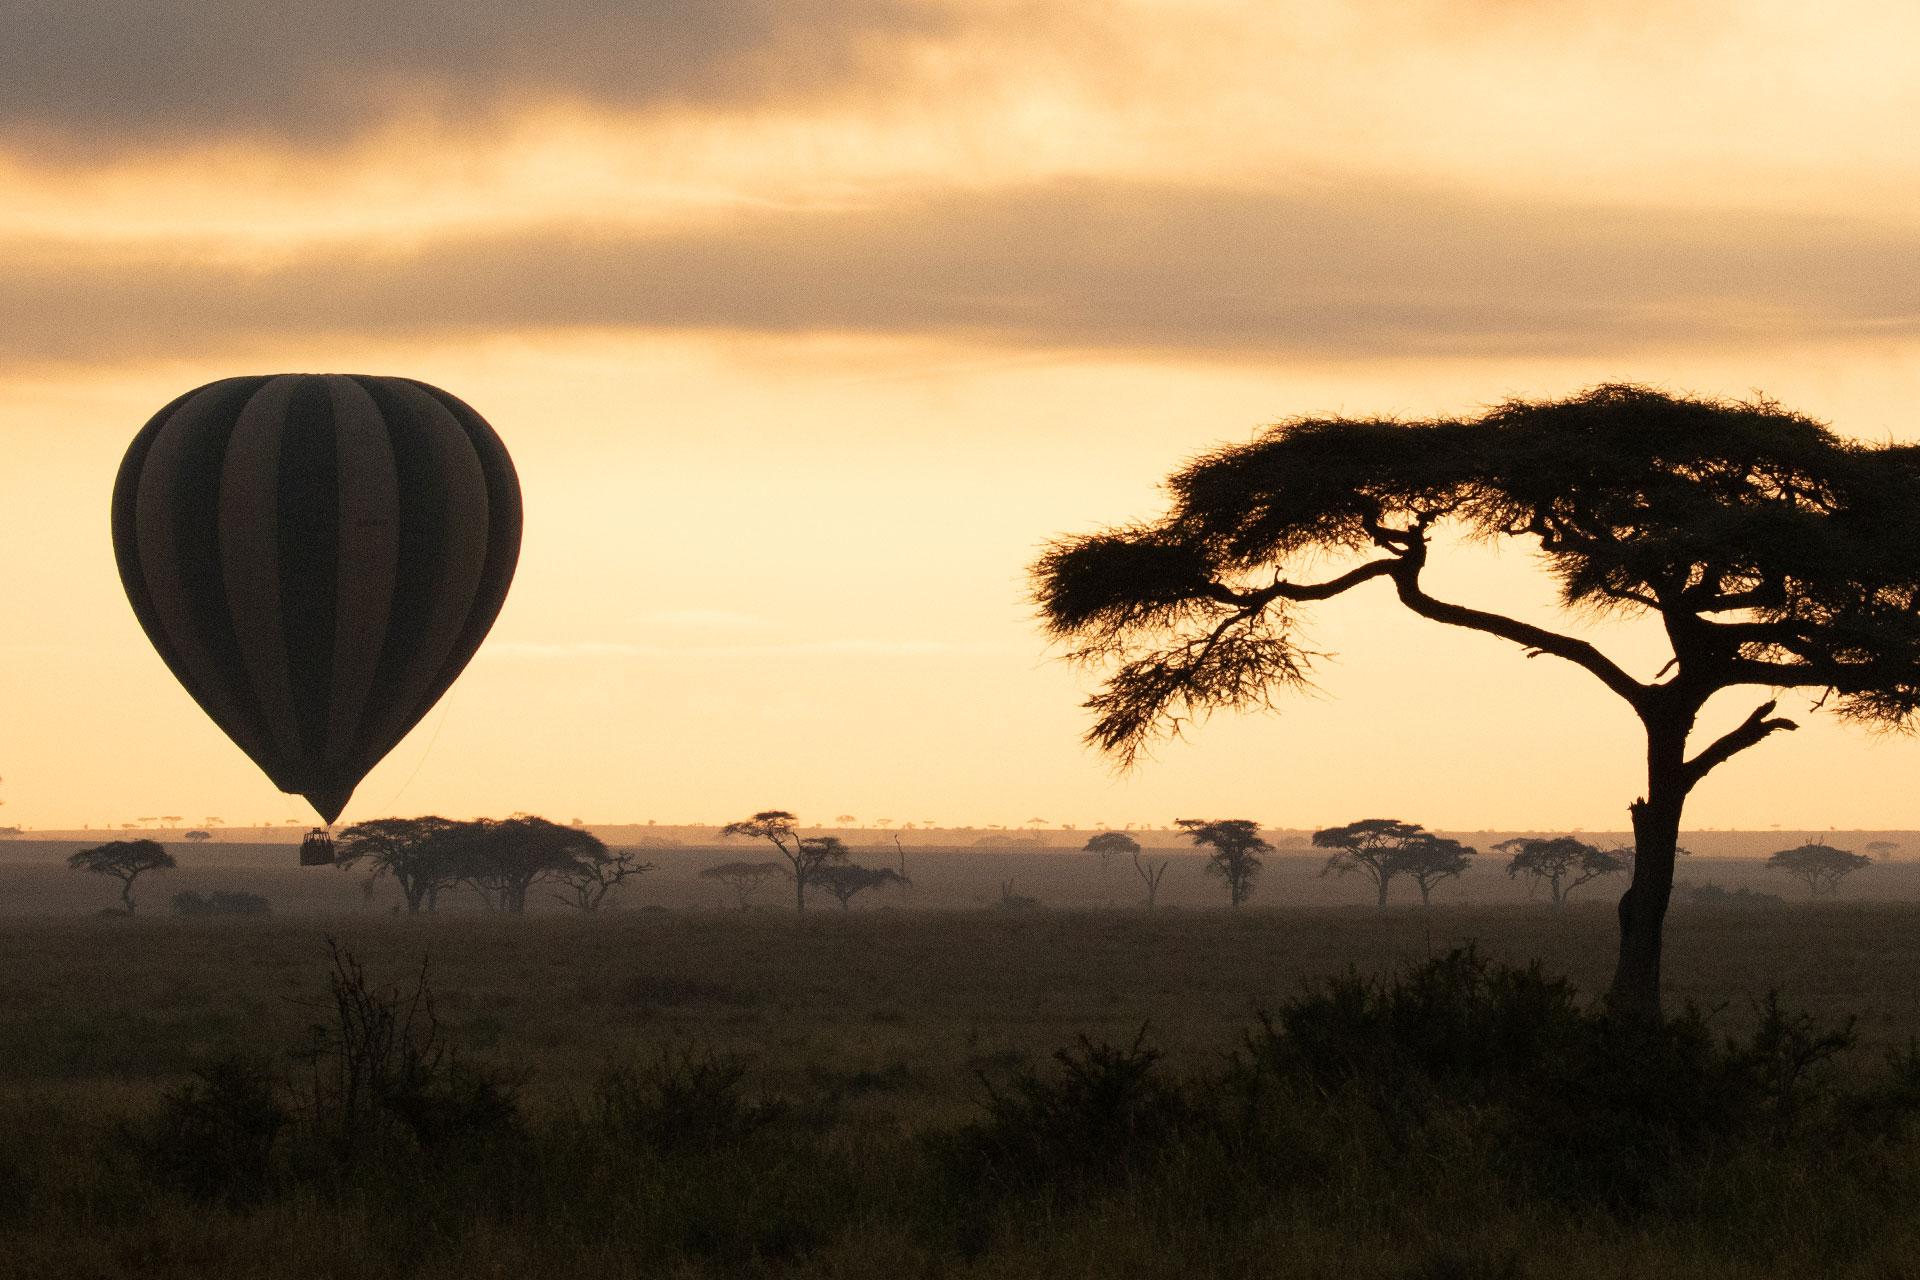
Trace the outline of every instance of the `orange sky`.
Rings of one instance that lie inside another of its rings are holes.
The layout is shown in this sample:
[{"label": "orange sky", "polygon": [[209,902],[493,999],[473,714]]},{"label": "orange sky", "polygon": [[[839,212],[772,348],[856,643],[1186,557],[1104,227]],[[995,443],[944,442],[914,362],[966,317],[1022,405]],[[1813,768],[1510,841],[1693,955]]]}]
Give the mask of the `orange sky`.
[{"label": "orange sky", "polygon": [[[1024,567],[1046,538],[1154,513],[1157,480],[1196,450],[1301,412],[1442,414],[1619,379],[1736,396],[1758,389],[1861,437],[1915,439],[1920,398],[1920,11],[1898,4],[1319,3],[732,0],[641,7],[601,0],[459,10],[328,0],[287,16],[229,0],[171,17],[110,0],[0,4],[10,36],[0,57],[0,458],[0,823],[63,827],[167,812],[248,822],[299,816],[176,688],[122,601],[106,534],[106,500],[120,452],[150,412],[188,386],[230,374],[296,368],[407,374],[446,386],[489,416],[517,458],[529,516],[520,576],[493,638],[449,697],[364,785],[346,818],[419,811],[724,821],[764,806],[938,823],[1148,821],[1232,814],[1298,827],[1390,814],[1436,826],[1620,827],[1638,781],[1634,722],[1584,674],[1406,617],[1380,592],[1314,614],[1322,691],[1271,716],[1218,719],[1122,779],[1078,744],[1087,679],[1048,659],[1024,598]],[[1715,774],[1689,808],[1698,825],[1920,827],[1919,749],[1811,717]],[[1520,549],[1455,557],[1456,596],[1547,614],[1547,594]],[[1637,636],[1602,629],[1594,637],[1633,655]]]}]

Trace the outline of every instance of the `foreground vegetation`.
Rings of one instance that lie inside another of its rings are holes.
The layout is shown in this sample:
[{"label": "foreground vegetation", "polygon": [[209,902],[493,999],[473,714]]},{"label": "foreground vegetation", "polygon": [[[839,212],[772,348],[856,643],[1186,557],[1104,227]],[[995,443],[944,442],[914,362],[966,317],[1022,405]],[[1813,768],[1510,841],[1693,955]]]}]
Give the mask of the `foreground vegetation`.
[{"label": "foreground vegetation", "polygon": [[[1920,1085],[1910,1054],[1920,912],[1907,908],[1693,914],[1676,920],[1676,967],[1693,966],[1707,1012],[1624,1038],[1551,972],[1604,972],[1607,912],[1573,908],[1555,922],[1536,912],[1228,913],[1156,920],[1111,915],[880,915],[795,922],[738,915],[357,922],[330,959],[318,925],[269,920],[92,920],[9,929],[0,999],[0,1273],[41,1276],[729,1275],[1312,1275],[1407,1276],[1897,1274],[1920,1245],[1920,1151],[1910,1124]],[[1506,963],[1538,949],[1552,956],[1544,970]],[[1840,1001],[1870,1014],[1849,1038]]]}]

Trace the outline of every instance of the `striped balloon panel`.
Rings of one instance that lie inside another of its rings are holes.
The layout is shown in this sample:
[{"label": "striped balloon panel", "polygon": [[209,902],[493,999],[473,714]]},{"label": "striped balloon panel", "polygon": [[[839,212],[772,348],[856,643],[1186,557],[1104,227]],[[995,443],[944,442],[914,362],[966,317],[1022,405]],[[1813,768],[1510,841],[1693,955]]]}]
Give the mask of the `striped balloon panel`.
[{"label": "striped balloon panel", "polygon": [[518,556],[522,524],[518,482],[503,444],[479,414],[445,391],[407,379],[352,375],[279,375],[225,379],[188,392],[155,414],[130,445],[116,482],[112,516],[116,558],[132,608],[164,661],[208,715],[285,791],[306,796],[329,823],[338,816],[358,782],[439,700],[476,651],[504,603]]}]

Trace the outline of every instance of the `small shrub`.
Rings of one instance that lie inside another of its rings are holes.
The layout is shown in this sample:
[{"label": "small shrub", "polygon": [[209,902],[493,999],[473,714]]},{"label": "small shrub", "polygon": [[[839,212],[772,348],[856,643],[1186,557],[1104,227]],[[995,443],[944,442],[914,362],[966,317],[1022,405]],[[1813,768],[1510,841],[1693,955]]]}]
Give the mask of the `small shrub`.
[{"label": "small shrub", "polygon": [[435,1013],[425,960],[411,993],[371,986],[359,961],[328,938],[332,1022],[313,1025],[309,1046],[296,1055],[312,1070],[308,1109],[314,1129],[349,1164],[365,1150],[403,1137],[422,1150],[436,1151],[487,1144],[519,1134],[518,1082],[461,1061],[448,1046]]},{"label": "small shrub", "polygon": [[191,890],[177,893],[172,897],[170,905],[172,913],[177,916],[191,917],[222,915],[266,916],[271,913],[270,903],[265,897],[248,892],[215,890],[205,897]]},{"label": "small shrub", "polygon": [[1762,909],[1785,908],[1786,902],[1780,895],[1754,891],[1744,886],[1730,891],[1714,882],[1686,886],[1687,901],[1692,905],[1741,909]]},{"label": "small shrub", "polygon": [[594,1109],[600,1128],[618,1141],[632,1142],[665,1153],[710,1150],[739,1144],[788,1115],[786,1104],[776,1100],[749,1098],[744,1084],[749,1064],[743,1057],[690,1050],[663,1050],[656,1061],[636,1069],[615,1069],[602,1078],[594,1094]]},{"label": "small shrub", "polygon": [[1145,1168],[1189,1127],[1196,1109],[1180,1087],[1164,1079],[1159,1071],[1160,1052],[1145,1045],[1146,1028],[1125,1048],[1081,1036],[1075,1046],[1052,1055],[1057,1070],[1048,1076],[1022,1066],[1004,1089],[983,1073],[980,1078],[987,1091],[988,1116],[953,1135],[945,1150],[950,1171],[967,1183],[991,1187],[1051,1183],[1064,1189],[1113,1182]]},{"label": "small shrub", "polygon": [[238,1055],[220,1059],[189,1082],[165,1093],[159,1113],[144,1124],[123,1132],[144,1174],[157,1185],[181,1189],[194,1198],[245,1206],[263,1198],[270,1189],[276,1144],[292,1117],[281,1099],[281,1087],[268,1062],[256,1056]]}]

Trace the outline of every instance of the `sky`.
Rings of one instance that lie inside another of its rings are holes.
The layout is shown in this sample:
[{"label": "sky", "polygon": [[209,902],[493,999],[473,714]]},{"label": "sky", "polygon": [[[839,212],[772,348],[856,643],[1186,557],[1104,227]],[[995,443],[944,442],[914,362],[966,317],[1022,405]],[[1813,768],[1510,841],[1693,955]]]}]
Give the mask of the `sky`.
[{"label": "sky", "polygon": [[[1193,454],[1303,413],[1467,415],[1510,397],[1563,396],[1606,380],[1735,397],[1760,390],[1859,439],[1920,440],[1920,10],[1909,4],[1598,0],[1312,0],[1286,5],[1220,0],[709,0],[138,5],[126,0],[0,0],[0,823],[59,828],[174,813],[248,823],[301,817],[175,686],[123,601],[106,533],[116,463],[145,418],[183,390],[226,375],[297,370],[403,374],[445,386],[488,417],[513,453],[526,497],[527,537],[513,592],[490,640],[439,708],[364,782],[345,819],[428,812],[722,823],[764,808],[941,825],[1136,822],[1236,815],[1296,828],[1388,815],[1447,829],[1620,829],[1641,783],[1637,725],[1588,675],[1486,637],[1420,622],[1371,589],[1310,614],[1318,690],[1262,715],[1218,716],[1123,776],[1079,742],[1095,678],[1061,664],[1036,627],[1025,569],[1048,539],[1156,515],[1162,478]],[[1920,828],[1920,744],[1846,728],[1789,696],[1802,725],[1722,767],[1693,795],[1690,826]],[[1551,594],[1524,548],[1448,547],[1433,580],[1460,600],[1553,619]],[[1577,624],[1644,676],[1659,665],[1643,629]],[[1756,689],[1713,704],[1705,728],[1732,726],[1765,695]]]}]

